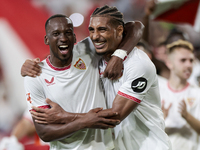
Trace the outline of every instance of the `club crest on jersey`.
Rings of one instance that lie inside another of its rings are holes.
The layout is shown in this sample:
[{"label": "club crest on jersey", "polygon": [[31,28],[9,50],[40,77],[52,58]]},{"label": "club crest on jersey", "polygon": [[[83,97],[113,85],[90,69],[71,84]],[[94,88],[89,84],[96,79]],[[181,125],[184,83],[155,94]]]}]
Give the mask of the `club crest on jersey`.
[{"label": "club crest on jersey", "polygon": [[55,84],[54,79],[54,78],[53,76],[49,82],[47,79],[44,79],[47,84],[47,86],[49,86]]},{"label": "club crest on jersey", "polygon": [[145,78],[141,77],[136,79],[132,82],[131,87],[134,92],[140,93],[143,92],[146,88],[147,84],[147,80]]},{"label": "club crest on jersey", "polygon": [[32,103],[31,97],[29,92],[28,94],[27,92],[26,97],[27,101],[30,103]]},{"label": "club crest on jersey", "polygon": [[79,60],[75,63],[74,67],[81,70],[85,70],[86,68],[86,66],[84,62],[80,57]]},{"label": "club crest on jersey", "polygon": [[187,101],[190,107],[192,107],[195,100],[195,98],[187,98]]}]

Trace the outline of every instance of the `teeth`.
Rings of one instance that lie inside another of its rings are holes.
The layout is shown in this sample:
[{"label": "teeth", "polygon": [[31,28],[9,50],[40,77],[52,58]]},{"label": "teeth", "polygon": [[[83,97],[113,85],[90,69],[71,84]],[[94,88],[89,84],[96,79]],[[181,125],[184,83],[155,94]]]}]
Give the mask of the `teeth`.
[{"label": "teeth", "polygon": [[95,43],[95,45],[99,45],[97,46],[104,44],[104,42],[100,42],[102,43]]},{"label": "teeth", "polygon": [[68,48],[68,45],[60,45],[62,46],[58,46],[61,48]]}]

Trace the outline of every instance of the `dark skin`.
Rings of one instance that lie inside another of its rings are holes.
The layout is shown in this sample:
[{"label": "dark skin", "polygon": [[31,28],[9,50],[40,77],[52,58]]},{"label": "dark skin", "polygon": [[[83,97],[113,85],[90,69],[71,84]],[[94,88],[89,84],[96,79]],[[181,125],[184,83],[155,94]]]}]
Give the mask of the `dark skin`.
[{"label": "dark skin", "polygon": [[[110,113],[98,114],[98,112],[103,109],[101,108],[97,108],[89,111],[88,113],[84,114],[76,114],[68,113],[69,119],[69,123],[62,125],[64,124],[51,124],[45,125],[36,123],[34,116],[33,121],[37,132],[41,139],[46,142],[59,139],[64,137],[81,129],[88,128],[96,128],[105,129],[113,127],[120,122],[118,121],[120,120],[112,119],[106,119],[106,117],[112,117],[118,115],[114,112],[115,113]],[[57,67],[64,67],[70,64],[72,59],[72,54],[73,46],[75,42],[75,36],[73,32],[73,27],[69,20],[70,19],[68,19],[64,17],[58,17],[50,20],[46,29],[45,44],[50,46],[50,60],[53,65]]]},{"label": "dark skin", "polygon": [[[124,35],[123,39],[119,45],[118,48],[121,49],[126,50],[128,54],[129,53],[131,52],[134,46],[135,45],[137,44],[141,37],[143,33],[144,29],[144,27],[142,23],[138,21],[131,22],[127,22],[125,25],[124,30]],[[112,57],[109,61],[107,66],[104,72],[104,76],[106,79],[106,77],[112,80],[118,79],[121,75],[121,70],[123,66],[123,61],[121,58],[114,56],[112,56]],[[40,75],[41,71],[41,69],[39,65],[37,64],[40,62],[38,58],[33,60],[29,59],[26,60],[21,69],[21,74],[23,77],[26,76],[35,77]]]},{"label": "dark skin", "polygon": [[[138,105],[129,100],[128,99],[125,105],[125,106],[133,106],[129,109],[126,107],[122,110],[119,106],[126,101],[120,96],[116,99],[120,98],[113,109],[109,109],[104,111],[100,111],[103,110],[99,108],[91,110],[89,113],[85,114],[77,114],[64,112],[64,111],[59,105],[48,100],[46,101],[52,106],[54,106],[50,109],[41,109],[33,106],[33,107],[37,112],[31,112],[35,122],[36,128],[39,133],[40,137],[45,141],[49,141],[58,139],[70,134],[83,128],[100,128],[105,129],[113,127],[120,122],[119,120],[109,119],[106,118],[118,118],[122,120]],[[136,28],[129,31],[137,30],[139,27],[141,30],[135,34],[138,35],[142,34],[142,30],[143,26],[138,22],[136,24]],[[131,45],[126,46],[121,40],[121,38],[117,44],[118,45],[122,45],[122,47],[127,47],[131,49],[132,47],[132,50],[134,46],[129,46]],[[114,110],[115,108],[116,110],[120,109],[120,115],[112,110]],[[131,43],[137,43],[136,41],[140,39],[139,37],[137,40],[132,40],[135,41]],[[44,124],[48,124],[48,126],[44,128]],[[127,36],[128,39],[133,36],[128,35],[130,36]],[[46,131],[51,131],[51,133],[50,133]],[[41,112],[44,114],[37,113]],[[41,119],[43,118],[48,118],[46,119]],[[62,131],[63,132],[58,132],[58,131]],[[122,30],[121,35],[123,32]],[[131,24],[130,22],[129,25]],[[121,73],[121,68],[120,71]],[[87,116],[90,115],[89,117]],[[48,119],[49,116],[49,121]],[[82,118],[87,118],[85,119]],[[40,123],[45,123],[43,124]],[[54,123],[59,123],[57,124]]]},{"label": "dark skin", "polygon": [[[73,122],[70,121],[74,119],[74,113],[72,114],[65,111],[57,104],[48,99],[47,98],[47,103],[53,107],[50,109],[44,109],[38,108],[34,106],[32,108],[37,111],[35,112],[31,112],[32,116],[38,124],[55,124],[60,127],[63,128],[66,126],[68,129],[73,130],[73,127],[77,129],[81,129],[80,124],[76,124],[76,121],[80,123],[79,120],[84,120],[81,118],[85,115],[89,115],[90,111],[88,114],[77,114],[76,113],[77,117]],[[138,105],[139,104],[135,102],[121,96],[117,95],[114,100],[113,105],[111,109],[101,110],[102,109],[94,110],[99,119],[103,119],[100,121],[100,120],[96,122],[96,118],[86,117],[91,119],[84,122],[86,123],[81,123],[83,125],[90,128],[99,128],[100,125],[102,127],[102,120],[105,119],[104,117],[109,118],[113,118],[118,119],[118,123],[121,121],[131,113]],[[113,50],[111,47],[110,52],[114,51],[114,48],[122,42],[122,35],[123,31],[121,27],[120,28],[116,28],[113,30],[107,32],[111,32],[111,39],[116,38],[116,44],[113,45]],[[94,30],[98,30],[102,28],[96,28],[96,25],[92,24],[91,23],[90,29]],[[116,32],[118,37],[112,37],[112,32]],[[103,22],[106,24],[100,24],[100,26],[106,26],[107,22]],[[108,55],[108,52],[106,56],[110,59],[112,55]],[[112,122],[106,122],[111,125],[110,126],[111,128]],[[68,134],[66,133],[67,131],[64,131],[66,132],[62,134],[64,135]],[[104,39],[109,39],[105,37],[103,37],[101,38]],[[114,116],[113,113],[117,115]],[[118,112],[117,114],[114,112]],[[98,117],[102,116],[102,118]],[[48,137],[47,135],[44,137]],[[98,36],[101,37],[101,35]],[[113,126],[114,128],[114,123]]]},{"label": "dark skin", "polygon": [[52,64],[53,65],[57,67],[63,67],[67,66],[71,63],[73,54],[72,52],[76,39],[75,35],[73,31],[73,26],[70,20],[63,17],[58,18],[58,17],[50,20],[46,29],[46,34],[44,40],[45,44],[50,46],[50,61]]}]

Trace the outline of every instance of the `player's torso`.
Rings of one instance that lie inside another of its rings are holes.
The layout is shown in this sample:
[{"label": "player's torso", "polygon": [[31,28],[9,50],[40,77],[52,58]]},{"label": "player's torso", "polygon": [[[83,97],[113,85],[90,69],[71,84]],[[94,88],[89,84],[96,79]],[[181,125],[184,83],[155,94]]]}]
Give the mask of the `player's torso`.
[{"label": "player's torso", "polygon": [[48,98],[57,103],[67,111],[72,112],[87,112],[91,109],[97,107],[106,107],[105,102],[102,90],[99,85],[100,81],[99,79],[98,66],[98,58],[90,58],[95,57],[83,52],[79,53],[74,49],[73,59],[71,65],[65,68],[60,69],[60,68],[53,67],[50,63],[48,58],[44,61],[44,65],[42,68],[42,73],[39,79],[42,83],[46,98]]},{"label": "player's torso", "polygon": [[[150,139],[157,139],[157,141],[160,141],[160,146],[157,144],[158,148],[162,148],[165,144],[167,148],[169,143],[164,143],[168,139],[164,131],[164,124],[163,115],[161,110],[161,106],[159,92],[158,83],[156,79],[152,84],[150,89],[146,93],[143,99],[135,111],[130,113],[115,129],[115,141],[122,149],[125,148],[128,150],[134,145],[134,149],[139,150],[141,147],[141,150],[146,150],[155,146],[155,143],[158,143]],[[127,76],[131,74],[129,74],[129,68],[134,65],[139,65],[141,61],[144,61],[145,57],[142,60],[143,52],[139,52],[130,57],[128,57],[124,62],[123,74],[118,80],[114,81],[109,80],[106,78],[101,78],[105,89],[106,100],[109,108],[111,108],[114,99],[118,92],[120,88],[125,82],[125,84],[130,84],[130,90],[131,88],[131,82],[127,83]],[[100,63],[100,75],[102,75],[104,70],[106,66],[106,62],[104,61]],[[149,67],[153,67],[151,65],[152,62],[147,58],[147,63],[150,63]],[[147,146],[142,148],[140,143],[146,143]],[[163,143],[162,140],[158,140],[158,135],[163,138]],[[138,70],[135,70],[136,75]],[[129,142],[130,140],[131,138],[131,142]]]}]

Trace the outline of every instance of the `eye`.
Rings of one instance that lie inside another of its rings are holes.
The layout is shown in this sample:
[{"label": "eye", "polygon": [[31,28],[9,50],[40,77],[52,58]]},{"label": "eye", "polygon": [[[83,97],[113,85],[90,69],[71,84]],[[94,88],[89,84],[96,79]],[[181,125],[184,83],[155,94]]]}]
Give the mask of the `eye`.
[{"label": "eye", "polygon": [[67,31],[66,34],[66,35],[71,36],[72,34],[72,32],[71,31]]},{"label": "eye", "polygon": [[53,32],[53,36],[58,36],[60,34],[57,32]]},{"label": "eye", "polygon": [[94,29],[90,27],[88,28],[89,30],[89,32],[94,32]]},{"label": "eye", "polygon": [[105,32],[106,30],[106,28],[104,27],[100,27],[99,30],[101,32]]},{"label": "eye", "polygon": [[185,59],[181,59],[181,63],[182,61],[183,63],[187,60]]}]

